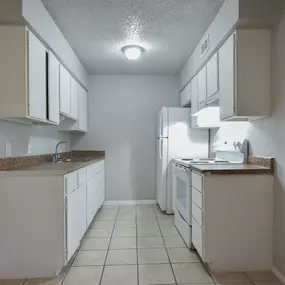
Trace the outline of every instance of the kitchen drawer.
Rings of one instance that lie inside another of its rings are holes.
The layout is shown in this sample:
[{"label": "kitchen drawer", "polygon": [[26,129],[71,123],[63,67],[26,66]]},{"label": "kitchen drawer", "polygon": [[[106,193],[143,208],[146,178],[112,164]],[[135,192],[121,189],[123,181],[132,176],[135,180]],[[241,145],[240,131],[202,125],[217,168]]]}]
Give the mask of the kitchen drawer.
[{"label": "kitchen drawer", "polygon": [[87,167],[87,180],[88,180],[95,176],[95,164],[93,164]]},{"label": "kitchen drawer", "polygon": [[73,172],[65,176],[66,187],[65,192],[67,194],[68,194],[75,190],[76,188],[77,190],[78,183],[77,178],[78,180],[77,173],[78,172]]},{"label": "kitchen drawer", "polygon": [[192,188],[192,200],[199,208],[203,209],[203,198],[202,193],[198,191],[198,190],[193,187]]},{"label": "kitchen drawer", "polygon": [[203,213],[201,209],[193,202],[192,203],[192,215],[201,226],[203,226]]},{"label": "kitchen drawer", "polygon": [[97,173],[101,172],[104,168],[104,160],[102,160],[94,164],[94,169],[95,173]]},{"label": "kitchen drawer", "polygon": [[83,169],[78,170],[78,187],[87,181],[87,169],[85,168],[81,168]]},{"label": "kitchen drawer", "polygon": [[203,260],[204,260],[204,256],[203,239],[203,230],[202,228],[196,220],[192,216],[192,242],[197,251],[202,259]]},{"label": "kitchen drawer", "polygon": [[192,171],[192,177],[191,182],[192,180],[192,186],[198,190],[198,191],[202,192],[203,186],[203,176],[200,175]]}]

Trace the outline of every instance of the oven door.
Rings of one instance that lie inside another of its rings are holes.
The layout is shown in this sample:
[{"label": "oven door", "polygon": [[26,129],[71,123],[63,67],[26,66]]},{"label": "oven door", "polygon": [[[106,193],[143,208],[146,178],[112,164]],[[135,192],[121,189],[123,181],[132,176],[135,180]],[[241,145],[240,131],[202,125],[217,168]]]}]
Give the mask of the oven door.
[{"label": "oven door", "polygon": [[191,225],[191,189],[190,184],[191,186],[190,179],[191,175],[190,174],[190,169],[187,168],[176,163],[175,168],[175,177],[176,181],[175,182],[176,190],[175,207],[182,217],[187,223],[189,225]]}]

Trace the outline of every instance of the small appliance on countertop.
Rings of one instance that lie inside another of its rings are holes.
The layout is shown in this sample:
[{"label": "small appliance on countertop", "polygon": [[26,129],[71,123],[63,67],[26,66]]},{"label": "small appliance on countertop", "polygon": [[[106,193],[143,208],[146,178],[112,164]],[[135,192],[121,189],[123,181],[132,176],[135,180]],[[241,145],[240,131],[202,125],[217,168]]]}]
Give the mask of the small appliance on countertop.
[{"label": "small appliance on countertop", "polygon": [[242,164],[247,161],[248,151],[248,142],[246,139],[243,143],[237,142],[228,145],[226,142],[221,142],[213,146],[216,154],[216,158],[211,158],[207,157],[203,158],[185,158],[173,159],[172,164],[172,190],[174,205],[175,225],[177,228],[188,247],[191,248],[192,244],[192,200],[191,165],[223,165]]}]

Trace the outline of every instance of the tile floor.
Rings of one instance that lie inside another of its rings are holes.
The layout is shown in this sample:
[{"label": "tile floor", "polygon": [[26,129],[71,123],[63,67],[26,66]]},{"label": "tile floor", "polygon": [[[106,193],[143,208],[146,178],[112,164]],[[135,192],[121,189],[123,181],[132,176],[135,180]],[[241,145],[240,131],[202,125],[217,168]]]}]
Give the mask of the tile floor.
[{"label": "tile floor", "polygon": [[171,285],[175,284],[192,285],[202,284],[231,285],[276,285],[281,284],[271,272],[231,273],[210,275],[201,264],[196,254],[188,250],[173,224],[173,216],[168,216],[162,213],[156,205],[139,205],[137,206],[104,206],[97,215],[95,221],[83,240],[82,244],[73,261],[62,272],[57,278],[51,279],[5,280],[0,280],[0,285],[119,285],[160,285],[164,284]]}]

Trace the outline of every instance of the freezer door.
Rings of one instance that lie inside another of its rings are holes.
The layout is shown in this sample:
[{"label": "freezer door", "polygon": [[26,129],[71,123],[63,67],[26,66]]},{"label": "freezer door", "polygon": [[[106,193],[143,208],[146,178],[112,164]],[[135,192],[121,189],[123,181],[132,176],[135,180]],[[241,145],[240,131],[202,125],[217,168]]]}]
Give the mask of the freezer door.
[{"label": "freezer door", "polygon": [[158,115],[157,126],[157,138],[163,138],[161,137],[167,138],[168,136],[168,108],[164,107],[160,110],[160,111]]},{"label": "freezer door", "polygon": [[167,176],[168,154],[168,139],[164,138],[161,138],[157,139],[157,188],[156,199],[159,206],[162,211],[166,211],[167,203]]}]

